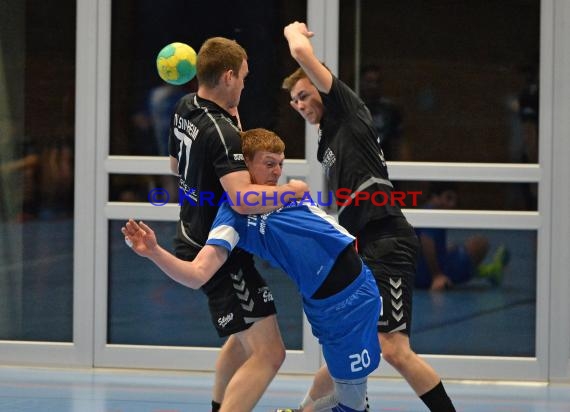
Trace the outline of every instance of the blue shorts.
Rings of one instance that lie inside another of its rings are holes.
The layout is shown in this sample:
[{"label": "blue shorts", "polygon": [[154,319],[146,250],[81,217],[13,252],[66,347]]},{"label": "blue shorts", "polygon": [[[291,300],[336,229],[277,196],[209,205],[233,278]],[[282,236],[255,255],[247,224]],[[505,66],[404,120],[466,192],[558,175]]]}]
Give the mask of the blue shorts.
[{"label": "blue shorts", "polygon": [[331,376],[337,379],[355,379],[366,377],[379,366],[381,352],[377,334],[377,322],[381,311],[382,301],[374,278],[370,270],[363,263],[363,268],[359,276],[344,290],[330,297],[323,299],[303,299],[305,313],[312,328],[313,335],[318,338]]}]

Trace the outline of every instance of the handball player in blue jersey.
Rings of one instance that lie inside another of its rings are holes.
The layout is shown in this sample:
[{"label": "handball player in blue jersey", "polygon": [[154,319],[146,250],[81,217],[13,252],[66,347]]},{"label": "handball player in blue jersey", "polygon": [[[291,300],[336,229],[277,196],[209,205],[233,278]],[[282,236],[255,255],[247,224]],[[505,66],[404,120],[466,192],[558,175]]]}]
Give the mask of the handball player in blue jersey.
[{"label": "handball player in blue jersey", "polygon": [[[303,299],[303,306],[314,335],[322,346],[323,354],[334,382],[334,393],[314,401],[314,411],[364,411],[366,407],[366,390],[367,376],[379,366],[380,348],[376,333],[376,323],[381,310],[382,301],[372,273],[359,257],[354,247],[354,237],[328,215],[311,202],[292,200],[289,204],[272,212],[256,215],[241,215],[233,211],[229,203],[222,204],[210,231],[206,245],[192,262],[180,260],[159,246],[152,229],[143,223],[129,220],[122,229],[126,241],[137,254],[150,259],[175,281],[195,289],[201,287],[222,265],[235,247],[240,247],[261,257],[282,270],[294,281]],[[281,174],[284,155],[284,143],[276,134],[264,129],[253,129],[242,134],[242,146],[244,157],[254,183],[275,185]]]}]

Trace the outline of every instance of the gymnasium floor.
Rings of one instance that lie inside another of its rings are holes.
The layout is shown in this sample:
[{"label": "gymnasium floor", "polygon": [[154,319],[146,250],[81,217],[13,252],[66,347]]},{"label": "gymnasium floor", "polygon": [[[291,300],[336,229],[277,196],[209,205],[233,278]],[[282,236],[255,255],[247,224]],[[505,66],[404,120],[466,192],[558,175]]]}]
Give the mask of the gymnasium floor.
[{"label": "gymnasium floor", "polygon": [[[134,371],[41,369],[2,367],[0,371],[0,411],[7,412],[209,412],[209,407],[212,375],[195,373]],[[447,389],[455,401],[458,412],[570,412],[570,385],[521,384],[468,382],[446,382]],[[401,379],[373,379],[368,385],[372,411],[423,412],[427,410]],[[295,406],[304,393],[310,382],[309,377],[279,375],[273,382],[254,411],[267,412],[277,407]]]}]

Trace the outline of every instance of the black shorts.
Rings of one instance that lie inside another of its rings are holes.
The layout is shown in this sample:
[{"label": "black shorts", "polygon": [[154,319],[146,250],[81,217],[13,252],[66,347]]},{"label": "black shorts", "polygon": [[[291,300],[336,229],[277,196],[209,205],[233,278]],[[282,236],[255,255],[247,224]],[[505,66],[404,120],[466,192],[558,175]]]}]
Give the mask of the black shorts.
[{"label": "black shorts", "polygon": [[[201,289],[207,295],[211,319],[220,337],[225,337],[248,329],[253,323],[276,313],[273,296],[269,288],[255,267],[252,255],[236,247],[225,263]],[[175,255],[181,259],[190,261],[194,259],[199,250],[178,239],[175,239]]]},{"label": "black shorts", "polygon": [[383,307],[378,324],[378,331],[384,333],[401,332],[410,335],[412,320],[412,298],[415,272],[420,243],[416,235],[396,237],[386,237],[359,244],[359,254],[372,271],[383,300]]}]

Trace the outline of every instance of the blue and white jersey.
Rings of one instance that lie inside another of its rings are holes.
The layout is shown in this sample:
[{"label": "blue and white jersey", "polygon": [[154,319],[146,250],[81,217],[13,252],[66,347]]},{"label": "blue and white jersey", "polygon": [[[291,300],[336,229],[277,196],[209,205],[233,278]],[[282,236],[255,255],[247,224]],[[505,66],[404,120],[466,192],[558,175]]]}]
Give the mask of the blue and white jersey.
[{"label": "blue and white jersey", "polygon": [[309,202],[295,202],[269,213],[257,215],[241,215],[233,211],[227,202],[221,205],[208,237],[207,244],[222,246],[229,251],[238,246],[266,260],[275,266],[280,268],[293,279],[303,297],[310,297],[317,290],[331,270],[338,256],[354,239],[335,219]]}]

